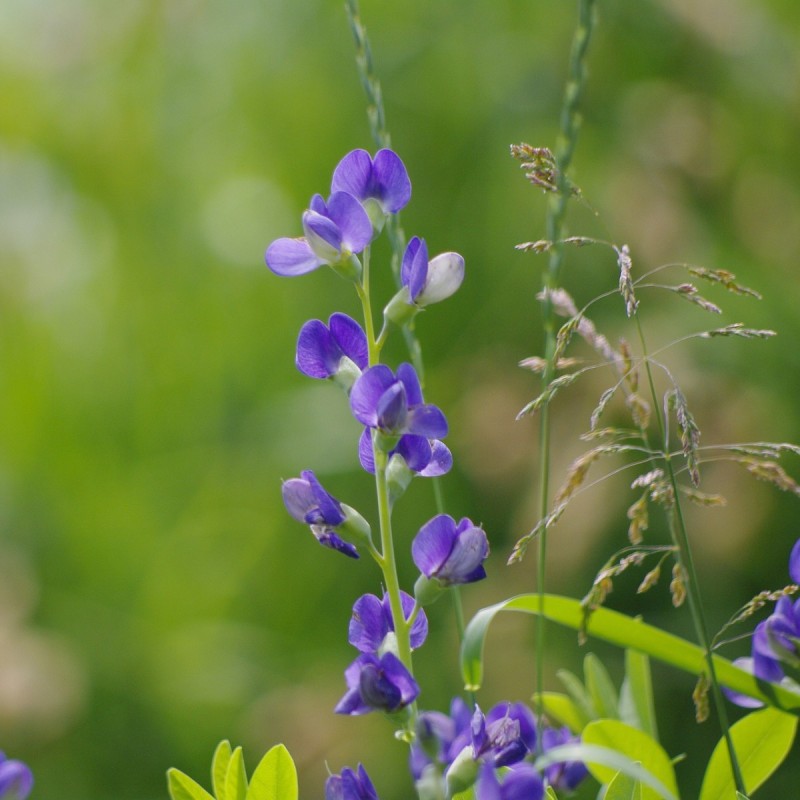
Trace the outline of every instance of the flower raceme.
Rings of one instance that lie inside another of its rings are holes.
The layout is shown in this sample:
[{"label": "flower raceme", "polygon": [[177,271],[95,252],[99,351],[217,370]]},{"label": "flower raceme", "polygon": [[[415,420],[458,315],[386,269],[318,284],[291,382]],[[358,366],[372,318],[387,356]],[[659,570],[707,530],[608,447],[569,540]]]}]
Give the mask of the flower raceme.
[{"label": "flower raceme", "polygon": [[368,345],[366,335],[360,325],[348,315],[341,313],[335,313],[330,316],[327,327],[322,321],[316,319],[306,322],[301,328],[297,342],[295,362],[298,370],[309,377],[325,380],[333,377],[348,390],[368,364]]},{"label": "flower raceme", "polygon": [[359,558],[357,547],[346,539],[354,539],[359,543],[368,543],[371,539],[370,528],[365,519],[352,508],[341,503],[324,489],[312,470],[301,471],[301,477],[287,480],[282,484],[282,498],[289,514],[298,521],[309,525],[311,531],[320,544],[352,558]]},{"label": "flower raceme", "polygon": [[[391,611],[389,594],[385,593],[382,600],[371,594],[365,594],[354,603],[348,634],[348,642],[361,652],[377,654],[384,648],[387,636],[395,630]],[[410,646],[412,650],[421,647],[428,635],[428,621],[424,611],[420,611],[410,627]],[[415,603],[411,596],[401,591],[401,602],[404,618],[408,621],[413,613]]]},{"label": "flower raceme", "polygon": [[356,771],[345,767],[340,775],[332,775],[327,779],[325,787],[325,800],[378,800],[377,793],[364,767],[360,763]]}]

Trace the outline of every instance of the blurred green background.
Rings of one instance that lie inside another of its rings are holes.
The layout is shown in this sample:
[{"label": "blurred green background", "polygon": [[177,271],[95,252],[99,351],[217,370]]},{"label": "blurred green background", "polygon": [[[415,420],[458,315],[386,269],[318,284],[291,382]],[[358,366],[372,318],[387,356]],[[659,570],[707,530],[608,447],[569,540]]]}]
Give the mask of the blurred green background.
[{"label": "blurred green background", "polygon": [[[312,467],[335,495],[371,515],[374,500],[354,453],[358,429],[335,387],[309,382],[293,369],[294,340],[305,319],[358,310],[350,287],[328,271],[282,281],[263,267],[263,250],[275,237],[300,235],[300,214],[313,192],[327,193],[332,169],[348,149],[372,146],[345,13],[339,0],[3,0],[0,14],[0,748],[34,766],[38,800],[153,800],[166,797],[164,770],[174,765],[204,781],[213,747],[224,736],[244,745],[250,768],[270,745],[284,740],[299,762],[302,796],[321,796],[325,772],[364,761],[384,800],[410,797],[404,750],[379,716],[342,720],[330,712],[343,691],[342,671],[354,655],[345,640],[351,604],[360,593],[379,590],[376,569],[323,550],[282,509],[279,481]],[[761,303],[706,292],[729,312],[723,319],[778,329],[774,342],[700,341],[663,356],[679,377],[706,441],[799,440],[800,238],[800,10],[795,0],[601,0],[574,176],[591,206],[572,210],[569,231],[629,243],[637,273],[673,260],[729,269],[766,296]],[[503,565],[514,541],[536,521],[537,423],[513,418],[538,389],[536,379],[515,364],[539,351],[541,335],[536,296],[544,261],[513,246],[543,236],[544,202],[507,155],[511,142],[553,145],[576,6],[563,0],[362,0],[395,147],[409,168],[415,195],[402,217],[406,232],[425,236],[432,252],[455,249],[466,257],[468,276],[459,295],[418,319],[427,367],[427,393],[450,417],[456,467],[442,484],[449,511],[483,522],[493,544],[489,580],[464,593],[467,612],[533,585],[534,559],[512,569]],[[759,590],[786,584],[785,559],[798,533],[798,500],[716,465],[707,469],[704,488],[729,495],[726,509],[692,511],[690,521],[712,630]],[[553,532],[550,579],[553,590],[582,595],[604,558],[625,541],[628,477],[585,493]],[[691,753],[677,768],[690,798],[718,733],[714,723],[694,724],[690,678],[656,666],[663,740],[671,754]],[[483,704],[528,697],[534,686],[531,623],[502,620],[492,634]],[[443,709],[458,689],[457,646],[445,602],[431,608],[432,641],[417,656],[424,706]],[[609,376],[599,375],[561,394],[555,412],[555,482],[582,448],[578,438]],[[673,297],[642,295],[644,323],[654,347],[718,321]],[[587,247],[569,254],[564,281],[580,304],[617,283],[610,252]],[[688,634],[688,613],[671,611],[665,584],[637,601],[634,579],[619,584],[611,603]],[[430,485],[418,480],[398,512],[398,541],[404,545],[435,509]],[[554,630],[547,672],[581,663],[573,634]],[[597,307],[597,322],[611,336],[632,335],[617,298]],[[800,777],[796,749],[767,792],[792,797]],[[405,549],[400,568],[407,587],[415,576]],[[385,267],[375,287],[386,298],[392,286]],[[619,654],[600,649],[618,678]]]}]

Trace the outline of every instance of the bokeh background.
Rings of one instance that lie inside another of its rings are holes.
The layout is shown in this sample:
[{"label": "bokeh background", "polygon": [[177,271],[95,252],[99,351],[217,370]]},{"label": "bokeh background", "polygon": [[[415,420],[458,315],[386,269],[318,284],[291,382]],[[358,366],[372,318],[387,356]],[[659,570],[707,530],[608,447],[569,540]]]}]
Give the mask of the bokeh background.
[{"label": "bokeh background", "polygon": [[[358,309],[350,287],[328,271],[284,281],[265,270],[262,251],[277,236],[300,234],[300,214],[313,192],[327,193],[333,165],[354,146],[372,148],[346,17],[340,0],[3,0],[0,14],[0,748],[34,766],[38,800],[154,800],[166,797],[164,770],[175,765],[205,782],[212,749],[221,737],[244,745],[250,769],[269,746],[284,740],[299,762],[302,796],[321,796],[325,772],[364,761],[384,800],[411,796],[403,749],[379,716],[341,720],[330,712],[343,691],[342,671],[354,654],[345,642],[351,603],[361,592],[379,590],[376,569],[320,549],[281,507],[279,480],[313,467],[334,494],[370,515],[375,501],[354,453],[358,430],[337,390],[300,377],[293,367],[294,338],[305,319]],[[574,176],[588,201],[569,216],[569,231],[629,244],[638,273],[670,261],[727,268],[765,295],[762,303],[706,292],[728,312],[721,322],[671,296],[643,293],[641,311],[655,348],[692,330],[741,320],[781,332],[773,342],[694,341],[662,356],[679,377],[706,441],[799,440],[800,11],[793,0],[601,0]],[[492,539],[491,579],[464,592],[467,612],[533,585],[534,562],[504,567],[512,543],[536,522],[537,424],[513,418],[538,389],[535,377],[515,365],[541,348],[540,318],[535,298],[544,261],[513,246],[543,236],[545,202],[507,155],[510,142],[553,145],[577,4],[560,0],[362,0],[393,139],[411,174],[415,195],[402,217],[406,232],[425,236],[432,251],[459,250],[469,272],[460,294],[418,320],[427,365],[426,392],[449,414],[456,468],[441,484],[449,511],[481,521]],[[712,630],[760,589],[785,585],[787,552],[798,535],[798,500],[723,466],[708,467],[703,488],[729,496],[725,509],[692,511],[690,522]],[[602,561],[625,541],[630,473],[583,494],[552,534],[551,589],[582,595]],[[694,724],[690,678],[656,666],[662,738],[671,754],[690,753],[677,769],[690,798],[718,733],[714,723]],[[490,637],[484,704],[528,697],[534,685],[531,622],[501,620]],[[451,609],[443,602],[430,609],[432,640],[417,656],[424,706],[443,709],[459,687]],[[554,413],[555,481],[582,449],[578,437],[610,375],[599,374],[560,395]],[[586,247],[569,253],[564,282],[581,304],[617,282],[611,251]],[[671,611],[666,585],[636,600],[636,578],[620,582],[611,603],[688,634],[687,611]],[[418,480],[398,510],[398,541],[405,545],[434,509],[432,487]],[[559,666],[579,670],[583,654],[571,633],[554,629],[546,662],[551,689]],[[597,306],[596,321],[609,336],[632,336],[617,298]],[[800,776],[796,750],[769,788],[772,796],[793,796]],[[619,654],[594,647],[619,681]],[[378,266],[375,290],[389,297],[388,269]],[[400,568],[407,586],[415,576],[406,550]],[[399,340],[388,347],[394,363],[404,357]]]}]

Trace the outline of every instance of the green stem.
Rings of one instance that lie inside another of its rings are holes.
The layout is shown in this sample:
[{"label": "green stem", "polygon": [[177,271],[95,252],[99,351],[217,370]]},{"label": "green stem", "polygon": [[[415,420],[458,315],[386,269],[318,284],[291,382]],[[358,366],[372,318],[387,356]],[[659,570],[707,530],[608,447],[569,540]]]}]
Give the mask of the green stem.
[{"label": "green stem", "polygon": [[[545,355],[546,365],[542,379],[543,391],[547,390],[555,374],[556,324],[550,293],[558,285],[563,259],[563,230],[567,204],[571,193],[567,176],[577,142],[580,125],[579,104],[586,80],[586,57],[593,27],[594,0],[579,0],[578,21],[571,49],[569,72],[560,118],[560,134],[555,156],[557,168],[556,191],[550,196],[547,208],[546,229],[547,239],[552,242],[547,269],[543,281],[542,310],[545,339]],[[540,431],[539,454],[540,471],[539,484],[540,519],[545,519],[549,513],[550,445],[550,419],[549,402],[545,400],[540,413]],[[545,619],[537,616],[535,636],[536,646],[536,693],[542,693],[544,687]],[[538,538],[537,579],[537,592],[542,599],[546,590],[547,531],[543,530]],[[539,727],[542,722],[540,709]]]},{"label": "green stem", "polygon": [[697,637],[703,649],[713,696],[722,732],[729,754],[734,781],[737,789],[744,796],[746,792],[741,770],[731,735],[727,712],[716,672],[708,627],[705,617],[698,579],[689,541],[688,532],[679,497],[679,489],[667,441],[667,430],[656,390],[640,316],[634,312],[647,377],[660,437],[664,445],[663,458],[674,499],[674,504],[668,515],[670,534],[677,551],[678,562],[686,581],[687,598]]}]

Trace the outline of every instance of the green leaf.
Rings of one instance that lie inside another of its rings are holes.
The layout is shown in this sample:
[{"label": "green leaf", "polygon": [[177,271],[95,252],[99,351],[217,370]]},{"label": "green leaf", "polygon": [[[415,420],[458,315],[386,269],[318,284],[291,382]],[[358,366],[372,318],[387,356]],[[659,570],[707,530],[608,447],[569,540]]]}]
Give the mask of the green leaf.
[{"label": "green leaf", "polygon": [[669,800],[677,800],[677,796],[656,777],[641,765],[635,762],[621,752],[602,746],[582,742],[575,744],[567,744],[552,748],[535,760],[534,766],[541,771],[550,764],[568,761],[582,761],[594,773],[594,768],[603,767],[608,769],[612,777],[619,771],[634,778],[657,793],[655,796]]},{"label": "green leaf", "polygon": [[623,694],[628,693],[640,725],[638,726],[658,742],[658,735],[649,656],[628,648],[625,653],[625,666],[626,676],[623,690]]},{"label": "green leaf", "polygon": [[618,704],[619,700],[616,689],[605,666],[595,654],[589,652],[584,659],[584,671],[586,686],[599,716],[608,719],[618,719]]},{"label": "green leaf", "polygon": [[212,796],[196,782],[186,774],[174,768],[167,770],[168,790],[172,800],[215,800]]},{"label": "green leaf", "polygon": [[225,796],[226,800],[245,800],[247,792],[247,779],[242,751],[242,747],[237,747],[232,753],[228,765],[225,778]]},{"label": "green leaf", "polygon": [[587,717],[582,709],[567,695],[554,692],[544,692],[533,697],[534,707],[542,712],[552,721],[561,725],[566,725],[574,733],[579,733],[591,719]]},{"label": "green leaf", "polygon": [[559,800],[555,792],[551,786],[547,786],[545,793],[546,800]]},{"label": "green leaf", "polygon": [[[799,720],[795,717],[775,709],[767,708],[747,715],[731,727],[730,732],[741,770],[746,790],[750,795],[780,766],[790,750]],[[732,775],[728,750],[724,739],[718,743],[713,752],[704,777],[699,800],[732,800],[737,794]]]},{"label": "green leaf", "polygon": [[618,771],[613,779],[609,783],[603,796],[603,800],[642,800],[642,784],[637,780]]},{"label": "green leaf", "polygon": [[253,773],[246,796],[246,800],[298,800],[298,783],[297,774],[294,762],[288,751],[284,745],[280,744],[270,749],[262,759]]},{"label": "green leaf", "polygon": [[[618,720],[598,720],[587,725],[582,734],[582,742],[606,747],[629,758],[633,762],[637,762],[671,792],[677,794],[677,784],[671,760],[660,744],[647,734]],[[603,765],[589,767],[592,773],[600,783],[609,783],[614,777],[615,771]],[[642,800],[655,800],[662,795],[648,787],[643,787]]]},{"label": "green leaf", "polygon": [[[600,608],[593,612],[588,622],[587,630],[589,634],[612,644],[634,650],[697,676],[706,669],[705,654],[701,648],[681,638],[638,620],[607,608]],[[515,611],[543,616],[559,624],[578,630],[582,628],[584,612],[578,600],[555,595],[526,594],[515,597],[481,610],[474,616],[467,627],[462,645],[461,658],[462,673],[466,688],[471,691],[479,690],[483,676],[483,647],[488,629],[495,616],[502,611]],[[714,655],[714,664],[719,682],[733,690],[794,713],[800,713],[800,695],[778,685],[759,681],[751,674],[735,666],[729,660]]]},{"label": "green leaf", "polygon": [[214,753],[212,760],[212,768],[211,772],[213,789],[217,800],[226,800],[225,787],[225,779],[231,758],[232,750],[229,740],[223,740],[218,745]]},{"label": "green leaf", "polygon": [[567,691],[576,707],[580,711],[584,725],[591,721],[599,716],[598,712],[590,695],[579,678],[569,671],[564,669],[557,671],[556,675]]}]

